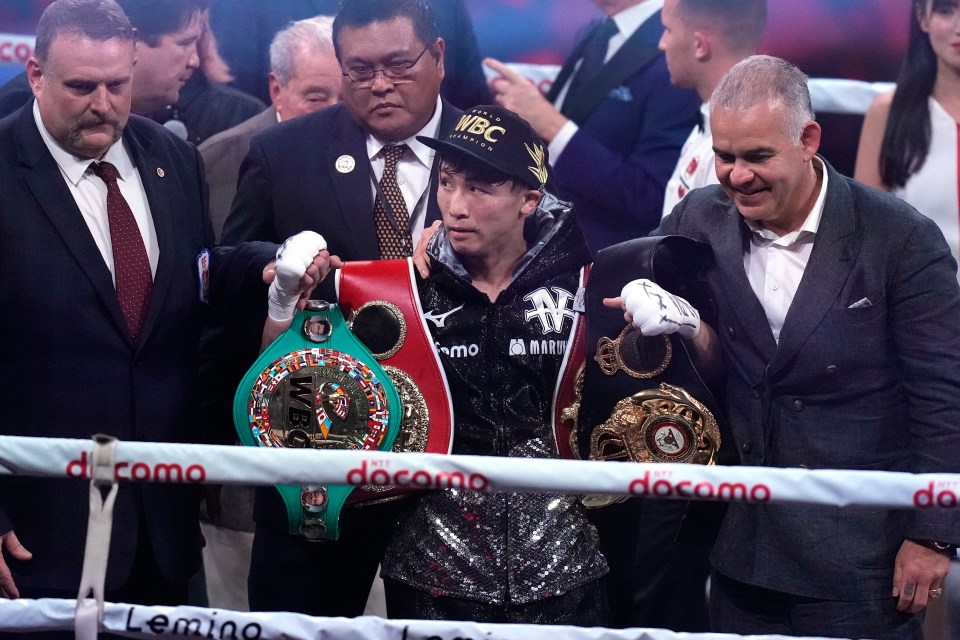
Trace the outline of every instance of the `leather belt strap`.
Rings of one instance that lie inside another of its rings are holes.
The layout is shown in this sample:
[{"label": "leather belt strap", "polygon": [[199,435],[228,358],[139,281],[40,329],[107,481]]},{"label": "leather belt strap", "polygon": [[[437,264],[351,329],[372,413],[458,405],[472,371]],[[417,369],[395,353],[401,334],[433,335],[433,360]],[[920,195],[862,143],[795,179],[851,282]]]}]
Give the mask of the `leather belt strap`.
[{"label": "leather belt strap", "polygon": [[[340,307],[352,323],[352,327],[359,340],[367,340],[367,345],[383,367],[400,371],[407,376],[419,395],[416,399],[406,398],[407,384],[397,384],[402,400],[418,406],[427,414],[426,424],[414,428],[421,431],[418,436],[407,433],[405,423],[403,439],[393,450],[449,454],[452,448],[454,423],[452,402],[448,383],[433,339],[428,328],[418,294],[412,258],[396,260],[357,261],[345,263],[337,273],[337,293]],[[397,344],[377,344],[384,332],[380,327],[366,328],[362,326],[364,313],[377,306],[401,314],[404,327]],[[386,491],[360,487],[351,497],[351,502],[381,499],[408,493],[411,489],[396,488]]]}]

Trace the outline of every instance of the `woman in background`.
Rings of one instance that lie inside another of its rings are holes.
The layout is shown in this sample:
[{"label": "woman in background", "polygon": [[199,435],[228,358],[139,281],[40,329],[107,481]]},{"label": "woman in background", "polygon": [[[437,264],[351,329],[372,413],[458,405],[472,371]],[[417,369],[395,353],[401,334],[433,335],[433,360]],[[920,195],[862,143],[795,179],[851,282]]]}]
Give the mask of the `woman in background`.
[{"label": "woman in background", "polygon": [[907,57],[898,78],[896,91],[877,97],[865,115],[857,157],[854,177],[864,183],[894,193],[937,222],[957,259],[960,246],[960,195],[958,191],[958,145],[960,138],[960,0],[913,0],[910,37]]}]

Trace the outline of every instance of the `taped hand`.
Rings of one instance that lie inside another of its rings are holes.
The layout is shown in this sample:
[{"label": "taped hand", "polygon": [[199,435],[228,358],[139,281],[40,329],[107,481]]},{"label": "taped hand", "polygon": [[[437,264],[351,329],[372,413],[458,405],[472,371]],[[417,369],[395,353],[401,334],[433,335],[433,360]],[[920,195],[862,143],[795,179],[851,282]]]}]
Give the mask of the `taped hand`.
[{"label": "taped hand", "polygon": [[700,330],[700,316],[698,311],[687,301],[666,291],[656,283],[646,279],[639,279],[627,283],[622,289],[620,299],[627,318],[643,335],[650,336],[664,334],[677,333],[686,338],[694,338]]},{"label": "taped hand", "polygon": [[291,320],[302,293],[301,280],[319,252],[324,251],[327,246],[323,237],[314,231],[302,231],[286,240],[278,250],[276,256],[276,276],[270,286],[268,294],[268,314],[274,321],[283,322]]}]

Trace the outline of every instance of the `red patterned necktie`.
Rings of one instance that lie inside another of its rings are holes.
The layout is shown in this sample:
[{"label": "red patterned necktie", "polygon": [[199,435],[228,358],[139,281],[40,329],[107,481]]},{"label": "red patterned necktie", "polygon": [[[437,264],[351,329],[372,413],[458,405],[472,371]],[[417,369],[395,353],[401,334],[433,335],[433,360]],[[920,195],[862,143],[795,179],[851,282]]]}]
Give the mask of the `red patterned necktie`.
[{"label": "red patterned necktie", "polygon": [[90,170],[104,181],[107,187],[107,209],[114,263],[117,296],[129,330],[134,340],[138,339],[145,320],[152,289],[152,277],[151,268],[142,236],[132,211],[121,193],[117,182],[119,175],[115,166],[107,162],[93,162]]},{"label": "red patterned necktie", "polygon": [[[374,213],[381,259],[397,259],[411,256],[413,252],[412,241],[408,231],[409,215],[403,195],[398,184],[396,170],[398,161],[408,147],[404,145],[383,146],[385,163],[380,182],[379,194],[376,200]],[[393,214],[393,219],[388,215],[383,202],[384,198]]]}]

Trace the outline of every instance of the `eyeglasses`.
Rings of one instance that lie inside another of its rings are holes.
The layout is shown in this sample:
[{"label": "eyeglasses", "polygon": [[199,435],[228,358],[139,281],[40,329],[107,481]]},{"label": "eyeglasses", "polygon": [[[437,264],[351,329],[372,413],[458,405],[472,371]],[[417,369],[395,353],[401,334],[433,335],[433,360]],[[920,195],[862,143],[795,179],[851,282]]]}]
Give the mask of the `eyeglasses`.
[{"label": "eyeglasses", "polygon": [[378,73],[382,73],[384,77],[396,84],[410,81],[410,70],[418,64],[423,55],[434,45],[428,44],[413,61],[399,60],[388,63],[379,69],[368,66],[354,66],[343,71],[343,76],[348,77],[357,88],[364,88],[372,85]]}]

